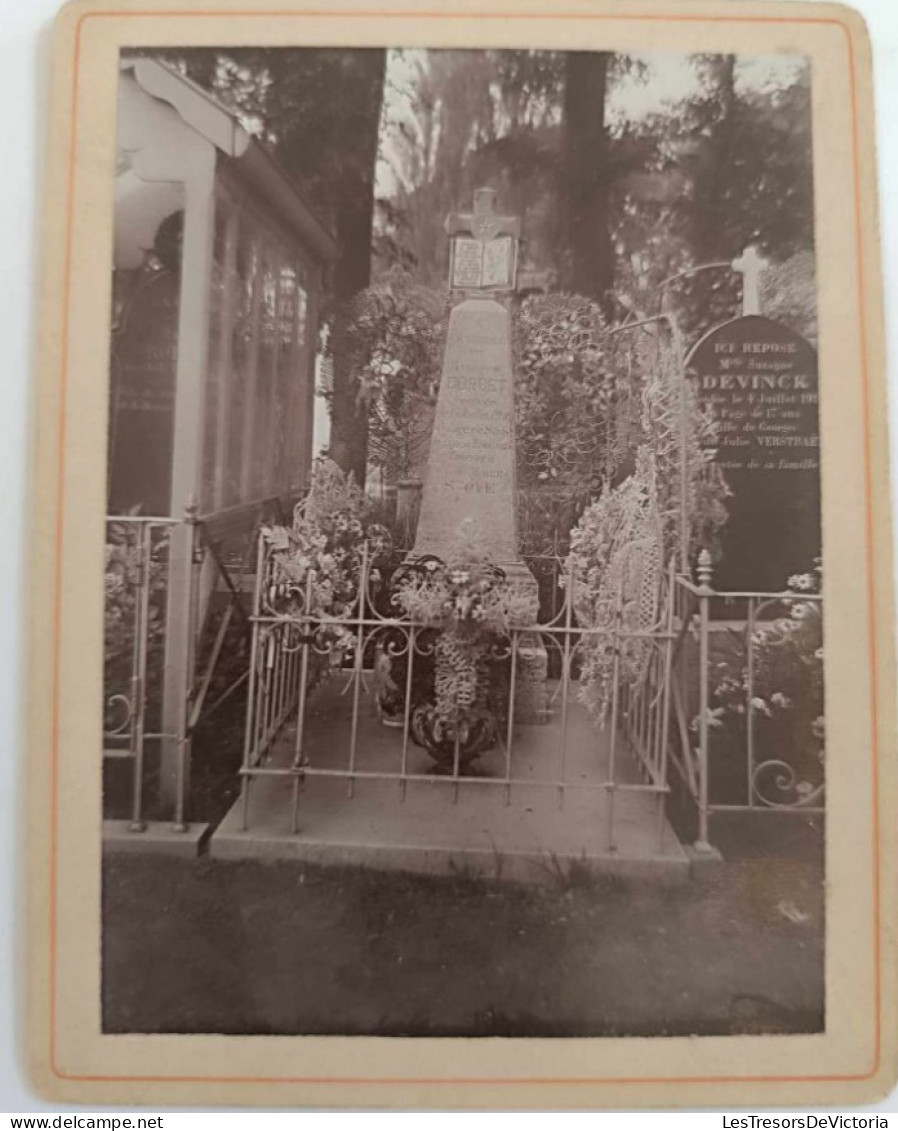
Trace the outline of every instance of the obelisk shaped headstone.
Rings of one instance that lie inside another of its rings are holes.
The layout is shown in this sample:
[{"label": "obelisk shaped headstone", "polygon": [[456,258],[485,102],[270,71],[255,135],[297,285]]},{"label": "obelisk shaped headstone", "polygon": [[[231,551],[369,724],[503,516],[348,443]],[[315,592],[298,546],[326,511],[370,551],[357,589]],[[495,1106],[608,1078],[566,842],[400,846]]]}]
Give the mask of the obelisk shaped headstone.
[{"label": "obelisk shaped headstone", "polygon": [[517,537],[513,381],[510,316],[496,295],[513,289],[519,220],[495,214],[493,190],[478,190],[473,214],[449,217],[446,229],[453,235],[451,285],[462,300],[451,311],[436,412],[425,477],[414,555],[434,554],[444,559],[452,554],[462,521],[474,520],[485,551],[513,580],[535,585],[533,578],[521,561]]},{"label": "obelisk shaped headstone", "polygon": [[426,473],[415,548],[416,554],[431,553],[445,559],[456,541],[460,524],[466,519],[476,520],[486,554],[498,564],[514,562],[518,557],[515,511],[515,472],[514,417],[509,315],[500,302],[469,298],[452,309]]}]

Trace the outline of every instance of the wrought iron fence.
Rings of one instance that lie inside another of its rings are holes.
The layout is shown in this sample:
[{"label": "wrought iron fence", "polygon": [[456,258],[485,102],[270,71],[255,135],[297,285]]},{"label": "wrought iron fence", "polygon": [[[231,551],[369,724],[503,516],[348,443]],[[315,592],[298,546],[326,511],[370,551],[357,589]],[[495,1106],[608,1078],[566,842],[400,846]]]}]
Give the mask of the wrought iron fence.
[{"label": "wrought iron fence", "polygon": [[130,765],[129,797],[127,804],[128,828],[136,833],[144,829],[145,794],[148,774],[147,748],[166,739],[178,741],[179,735],[166,733],[162,727],[162,679],[165,609],[170,565],[171,533],[180,520],[158,517],[127,515],[107,517],[106,526],[104,658],[104,718],[103,753],[106,764],[127,760]]},{"label": "wrought iron fence", "polygon": [[[244,757],[241,771],[243,828],[252,826],[251,794],[255,784],[272,778],[291,783],[290,829],[299,831],[301,790],[314,779],[338,780],[351,800],[360,782],[393,783],[401,803],[413,782],[450,790],[455,802],[463,790],[500,790],[509,805],[517,788],[554,792],[560,807],[571,794],[591,795],[611,852],[617,847],[617,807],[622,796],[640,796],[654,808],[659,852],[664,831],[664,802],[668,791],[666,742],[671,702],[668,689],[676,634],[671,608],[674,586],[673,568],[658,579],[662,593],[649,623],[638,623],[620,606],[610,625],[588,625],[578,618],[572,577],[565,578],[558,613],[549,620],[515,624],[492,640],[486,659],[491,666],[492,705],[498,724],[492,747],[479,769],[465,744],[472,736],[456,729],[433,766],[422,760],[421,683],[430,687],[441,628],[396,612],[381,573],[373,567],[367,546],[362,554],[357,591],[350,605],[331,618],[315,612],[315,571],[309,570],[285,609],[275,553],[260,539],[257,560]],[[522,754],[522,724],[545,725],[538,773]],[[326,737],[309,722],[314,705],[329,696],[339,704]],[[378,737],[376,760],[370,753],[367,737],[374,713],[390,726],[391,739]],[[593,718],[587,721],[585,670],[595,671],[602,671],[601,688],[591,681]]]},{"label": "wrought iron fence", "polygon": [[[228,672],[224,665],[235,627],[246,623],[251,593],[244,593],[246,569],[239,548],[234,552],[235,531],[218,515],[209,520],[198,519],[190,507],[183,518],[113,515],[106,519],[104,659],[104,816],[125,816],[129,832],[144,832],[149,816],[170,822],[177,831],[187,827],[191,742],[195,729],[245,686],[249,671]],[[169,618],[174,576],[185,590],[175,630],[184,646],[172,657]],[[174,783],[163,799],[160,766],[165,743],[174,754]],[[257,520],[246,529],[245,520],[236,533],[249,536],[250,553],[255,547]],[[224,601],[213,599],[220,590]]]},{"label": "wrought iron fence", "polygon": [[795,590],[780,593],[719,591],[712,588],[710,558],[705,554],[700,559],[697,582],[680,575],[676,579],[672,616],[678,631],[671,688],[673,711],[669,741],[671,763],[698,811],[698,847],[709,845],[709,820],[715,813],[738,812],[821,813],[825,812],[823,650],[823,601],[820,593]]},{"label": "wrought iron fence", "polygon": [[[560,558],[548,555],[531,565],[558,594],[533,623],[516,624],[490,642],[492,709],[499,726],[485,769],[477,767],[460,735],[434,766],[418,752],[423,739],[416,715],[425,687],[431,696],[438,628],[401,613],[390,602],[386,578],[363,550],[355,595],[338,616],[322,616],[312,599],[314,570],[285,610],[278,596],[274,554],[264,538],[256,538],[251,608],[243,609],[240,589],[199,522],[188,520],[189,538],[180,540],[191,566],[194,611],[204,562],[221,573],[228,600],[191,682],[181,723],[170,734],[161,724],[166,599],[173,530],[185,520],[128,515],[107,519],[106,632],[104,759],[111,765],[130,765],[126,820],[134,832],[145,828],[152,748],[170,740],[188,758],[192,729],[237,690],[246,687],[247,701],[241,778],[244,825],[249,827],[252,783],[267,778],[288,780],[292,790],[291,829],[298,829],[301,789],[314,778],[340,781],[351,798],[358,782],[394,783],[401,802],[414,781],[450,789],[455,801],[462,789],[500,789],[507,805],[518,787],[554,792],[561,806],[572,793],[594,797],[610,851],[615,848],[619,798],[641,795],[654,807],[660,847],[672,780],[695,807],[698,848],[710,847],[709,823],[714,814],[728,812],[824,812],[822,645],[822,599],[818,593],[719,592],[712,587],[709,561],[702,557],[696,581],[669,568],[658,580],[659,594],[649,620],[634,619],[623,594],[605,624],[589,624],[579,615],[576,589]],[[225,632],[235,618],[246,622],[251,640],[247,667],[218,691],[211,675],[225,648]],[[538,773],[524,765],[522,727],[546,724]],[[309,721],[320,698],[337,700],[337,723],[326,736]],[[186,765],[170,817],[179,828],[188,807]],[[367,752],[372,711],[386,727],[375,762]]]}]

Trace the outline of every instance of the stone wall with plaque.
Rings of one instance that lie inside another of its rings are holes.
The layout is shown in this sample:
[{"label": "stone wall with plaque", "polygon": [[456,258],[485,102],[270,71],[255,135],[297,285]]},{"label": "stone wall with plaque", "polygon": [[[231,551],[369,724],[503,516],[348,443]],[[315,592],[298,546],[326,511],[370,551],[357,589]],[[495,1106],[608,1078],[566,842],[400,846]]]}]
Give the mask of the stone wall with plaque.
[{"label": "stone wall with plaque", "polygon": [[713,330],[695,346],[687,362],[703,404],[711,408],[718,423],[717,461],[733,494],[728,501],[729,519],[722,536],[722,559],[715,571],[715,588],[770,591],[784,589],[790,574],[809,571],[820,552],[820,478],[817,357],[809,342],[787,327],[755,314],[733,320]]}]

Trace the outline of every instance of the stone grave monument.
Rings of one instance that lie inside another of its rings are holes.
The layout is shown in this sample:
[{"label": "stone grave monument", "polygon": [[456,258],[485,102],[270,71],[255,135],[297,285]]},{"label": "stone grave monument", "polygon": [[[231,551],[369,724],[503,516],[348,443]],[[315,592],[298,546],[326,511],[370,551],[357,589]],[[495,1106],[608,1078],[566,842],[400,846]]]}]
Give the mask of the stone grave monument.
[{"label": "stone grave monument", "polygon": [[[451,553],[462,521],[474,520],[487,555],[504,570],[509,582],[538,591],[534,577],[520,557],[517,524],[513,380],[510,313],[501,299],[514,291],[521,220],[497,214],[495,191],[486,188],[475,191],[473,213],[449,216],[445,225],[451,241],[450,286],[458,300],[451,311],[436,410],[426,469],[413,557],[431,553],[444,559]],[[519,722],[541,722],[546,716],[546,651],[537,636],[528,634],[520,639],[516,716]]]},{"label": "stone grave monument", "polygon": [[703,402],[711,407],[718,422],[717,459],[733,494],[727,503],[729,519],[722,533],[722,559],[715,571],[715,587],[728,590],[782,591],[790,575],[809,571],[820,553],[821,539],[817,356],[810,344],[798,333],[761,315],[758,284],[765,262],[750,248],[732,266],[743,274],[743,315],[712,330],[694,347],[687,364]]}]

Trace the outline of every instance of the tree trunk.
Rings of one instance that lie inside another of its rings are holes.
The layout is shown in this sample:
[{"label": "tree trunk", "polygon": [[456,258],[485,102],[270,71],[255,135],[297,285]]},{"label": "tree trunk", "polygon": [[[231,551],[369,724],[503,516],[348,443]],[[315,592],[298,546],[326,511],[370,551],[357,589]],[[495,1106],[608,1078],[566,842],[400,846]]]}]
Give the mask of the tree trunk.
[{"label": "tree trunk", "polygon": [[373,50],[365,53],[365,67],[370,69],[361,85],[370,92],[370,101],[358,110],[366,119],[361,138],[357,117],[354,138],[359,143],[343,181],[337,184],[334,205],[336,232],[340,255],[333,272],[331,291],[333,310],[331,348],[333,364],[333,382],[329,455],[344,471],[352,472],[359,485],[364,485],[367,465],[368,431],[368,408],[358,397],[358,386],[345,345],[345,312],[354,297],[370,285],[374,202],[374,182],[377,162],[379,130],[387,53]]},{"label": "tree trunk", "polygon": [[346,346],[345,322],[352,299],[370,284],[371,273],[375,178],[387,53],[382,49],[336,50],[313,51],[303,70],[291,61],[292,70],[282,76],[281,92],[293,81],[292,98],[281,98],[269,123],[277,139],[276,154],[290,176],[307,188],[314,204],[334,227],[340,255],[332,270],[324,315],[330,327],[329,345],[333,366],[330,455],[344,471],[352,471],[360,485],[364,484],[367,460],[368,410],[358,397],[358,386]]},{"label": "tree trunk", "polygon": [[334,314],[331,323],[330,347],[333,365],[332,375],[331,424],[329,455],[344,471],[352,472],[358,484],[364,485],[366,474],[368,438],[368,406],[358,397],[358,383],[352,370],[351,358],[346,346],[347,304],[370,283],[373,201],[372,197],[366,204],[361,201],[343,201],[337,212],[337,239],[342,251],[333,271],[331,294]]},{"label": "tree trunk", "polygon": [[614,275],[613,254],[610,230],[610,180],[608,164],[608,143],[605,120],[606,88],[610,54],[602,52],[571,52],[566,56],[563,131],[561,196],[567,216],[565,239],[566,250],[563,282],[566,289],[596,299],[608,314],[610,307]]},{"label": "tree trunk", "polygon": [[726,240],[733,223],[732,202],[728,197],[727,186],[732,183],[734,122],[736,107],[735,78],[735,55],[715,57],[712,69],[715,97],[719,105],[719,115],[710,138],[705,172],[700,181],[696,199],[694,245],[698,263],[711,262],[727,257],[733,251]]}]

